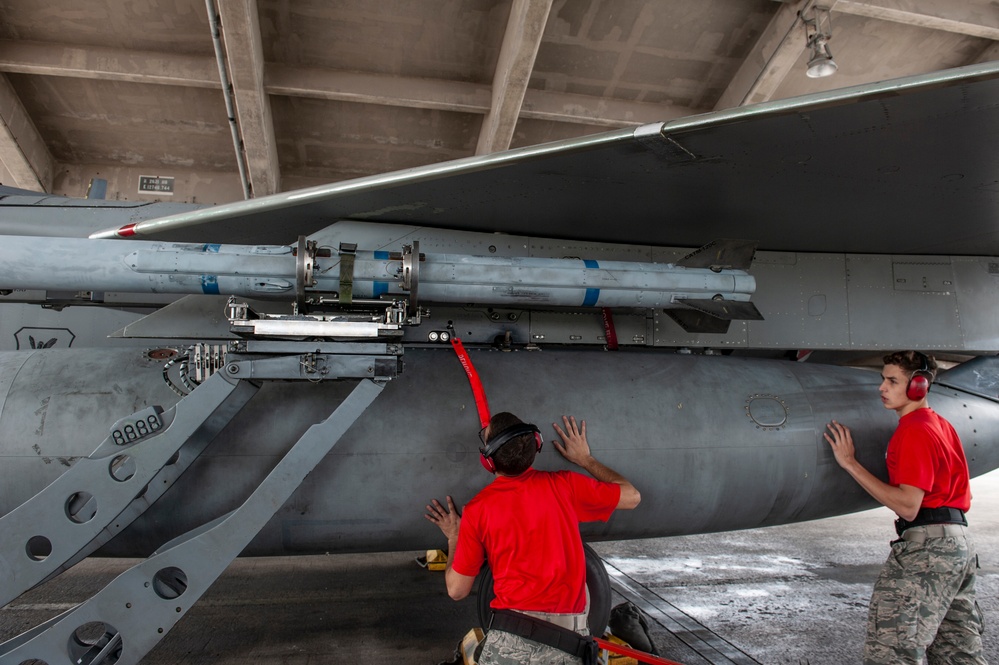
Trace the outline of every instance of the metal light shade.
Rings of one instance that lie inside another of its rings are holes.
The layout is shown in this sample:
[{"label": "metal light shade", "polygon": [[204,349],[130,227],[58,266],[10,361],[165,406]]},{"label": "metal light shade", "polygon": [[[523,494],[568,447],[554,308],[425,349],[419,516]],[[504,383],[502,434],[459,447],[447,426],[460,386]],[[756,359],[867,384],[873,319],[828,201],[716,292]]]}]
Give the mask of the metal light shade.
[{"label": "metal light shade", "polygon": [[809,78],[819,78],[829,76],[833,74],[837,71],[838,67],[833,58],[826,41],[821,35],[817,35],[810,45],[811,53],[806,73]]},{"label": "metal light shade", "polygon": [[828,41],[831,37],[831,22],[829,8],[822,6],[812,6],[799,14],[805,31],[806,43],[810,53],[806,74],[810,78],[819,78],[829,76],[835,73],[838,68],[828,47]]}]

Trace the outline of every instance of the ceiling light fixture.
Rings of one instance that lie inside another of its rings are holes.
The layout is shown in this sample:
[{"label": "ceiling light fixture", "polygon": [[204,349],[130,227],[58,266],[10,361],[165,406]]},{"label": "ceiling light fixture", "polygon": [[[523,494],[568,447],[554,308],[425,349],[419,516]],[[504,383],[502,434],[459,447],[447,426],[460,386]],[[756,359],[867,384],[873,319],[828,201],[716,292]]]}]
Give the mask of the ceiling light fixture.
[{"label": "ceiling light fixture", "polygon": [[809,49],[809,59],[806,73],[809,78],[819,78],[829,76],[835,73],[838,68],[829,49],[828,42],[831,38],[831,25],[830,10],[826,7],[813,5],[800,13],[805,28],[806,38],[806,43]]}]

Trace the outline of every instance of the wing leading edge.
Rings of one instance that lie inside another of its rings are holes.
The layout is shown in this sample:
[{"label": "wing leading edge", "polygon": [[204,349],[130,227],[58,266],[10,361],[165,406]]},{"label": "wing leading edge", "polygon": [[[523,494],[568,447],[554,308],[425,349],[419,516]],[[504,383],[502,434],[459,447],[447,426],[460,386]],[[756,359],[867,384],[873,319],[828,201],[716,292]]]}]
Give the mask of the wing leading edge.
[{"label": "wing leading edge", "polygon": [[706,114],[678,120],[405,170],[172,215],[95,233],[92,237],[144,236],[173,241],[246,242],[291,242],[298,234],[310,234],[340,219],[382,221],[456,229],[695,248],[717,237],[753,238],[761,250],[907,254],[999,255],[999,233],[995,217],[999,201],[999,63],[995,62]]}]

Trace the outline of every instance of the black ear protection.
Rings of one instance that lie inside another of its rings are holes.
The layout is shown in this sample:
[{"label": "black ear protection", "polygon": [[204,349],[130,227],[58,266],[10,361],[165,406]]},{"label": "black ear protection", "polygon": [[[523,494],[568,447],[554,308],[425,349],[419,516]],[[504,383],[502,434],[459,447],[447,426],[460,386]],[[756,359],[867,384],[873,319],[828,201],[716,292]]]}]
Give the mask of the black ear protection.
[{"label": "black ear protection", "polygon": [[487,445],[480,447],[480,461],[483,467],[491,473],[496,473],[496,467],[492,456],[505,444],[517,437],[525,434],[534,433],[537,447],[537,453],[541,451],[543,440],[540,431],[537,426],[527,423],[518,423],[500,432],[490,440]]},{"label": "black ear protection", "polygon": [[920,401],[926,397],[932,381],[932,373],[929,368],[927,355],[917,352],[922,361],[922,367],[914,371],[908,382],[906,390],[906,396],[911,400],[916,401]]}]

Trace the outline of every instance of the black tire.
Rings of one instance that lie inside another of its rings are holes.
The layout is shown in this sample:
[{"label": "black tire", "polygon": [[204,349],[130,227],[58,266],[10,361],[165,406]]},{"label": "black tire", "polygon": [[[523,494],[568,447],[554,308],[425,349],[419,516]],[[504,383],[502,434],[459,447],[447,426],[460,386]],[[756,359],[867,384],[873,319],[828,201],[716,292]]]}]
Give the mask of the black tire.
[{"label": "black tire", "polygon": [[[591,635],[600,636],[604,634],[610,616],[611,590],[610,581],[605,568],[598,554],[588,545],[583,543],[586,567],[586,582],[590,596],[590,608],[588,616],[588,625]],[[480,624],[484,629],[488,626],[491,611],[490,604],[495,596],[493,589],[493,576],[489,565],[484,565],[478,577],[477,611]]]}]

